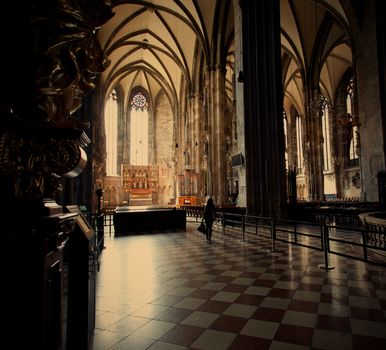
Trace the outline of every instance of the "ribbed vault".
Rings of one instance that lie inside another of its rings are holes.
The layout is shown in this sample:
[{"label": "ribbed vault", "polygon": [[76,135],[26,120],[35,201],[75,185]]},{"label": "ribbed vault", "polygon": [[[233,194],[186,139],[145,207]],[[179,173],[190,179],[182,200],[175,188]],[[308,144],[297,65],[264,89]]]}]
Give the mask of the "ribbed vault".
[{"label": "ribbed vault", "polygon": [[[232,68],[234,58],[232,46],[234,28],[233,5],[231,1],[179,0],[130,1],[126,0],[114,0],[115,16],[101,28],[98,34],[103,49],[111,59],[111,64],[101,77],[106,95],[115,85],[121,85],[126,95],[136,86],[141,86],[148,90],[153,100],[161,90],[165,92],[174,110],[178,107],[182,87],[188,89],[185,93],[190,94],[199,89],[197,85],[201,78],[195,76],[203,73],[202,61],[204,68],[222,64]],[[283,53],[283,70],[283,84],[286,95],[301,113],[304,108],[304,84],[314,84],[320,73],[322,91],[331,99],[334,89],[346,70],[352,65],[352,48],[345,11],[338,0],[281,0],[281,37]],[[318,64],[322,67],[318,74]]]}]

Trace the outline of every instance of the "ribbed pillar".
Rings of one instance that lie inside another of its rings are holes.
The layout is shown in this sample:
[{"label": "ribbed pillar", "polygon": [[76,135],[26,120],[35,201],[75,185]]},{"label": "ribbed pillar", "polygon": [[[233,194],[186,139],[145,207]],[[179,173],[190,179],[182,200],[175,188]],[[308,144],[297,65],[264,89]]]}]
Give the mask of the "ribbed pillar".
[{"label": "ribbed pillar", "polygon": [[284,156],[284,135],[282,105],[280,27],[280,0],[268,0],[252,1],[240,0],[243,22],[243,53],[244,87],[245,127],[247,209],[248,213],[266,216],[280,216],[285,213],[286,201],[285,165]]},{"label": "ribbed pillar", "polygon": [[312,98],[307,105],[312,107],[308,109],[308,113],[306,115],[306,133],[308,136],[308,142],[309,160],[308,164],[309,168],[308,170],[309,188],[309,199],[318,201],[323,200],[324,194],[323,160],[322,131],[321,112],[319,104],[319,90],[314,88],[308,93]]},{"label": "ribbed pillar", "polygon": [[386,10],[386,3],[383,1],[377,1],[375,5],[377,38],[378,48],[378,54],[379,76],[380,105],[382,118],[383,140],[384,162],[386,165],[386,22],[384,18],[384,14]]},{"label": "ribbed pillar", "polygon": [[190,101],[192,121],[192,126],[191,131],[192,135],[191,139],[192,145],[191,144],[192,154],[192,167],[198,174],[200,170],[200,153],[199,151],[201,146],[200,125],[200,120],[202,101],[200,94],[197,93],[190,97]]},{"label": "ribbed pillar", "polygon": [[216,67],[214,74],[214,89],[215,127],[213,131],[213,134],[215,146],[215,160],[214,164],[215,170],[214,172],[215,176],[215,191],[217,204],[223,205],[227,203],[226,180],[226,148],[224,115],[225,103],[226,105],[225,96],[225,71],[220,67]]},{"label": "ribbed pillar", "polygon": [[209,175],[209,194],[213,196],[216,205],[222,205],[227,203],[226,182],[226,164],[225,157],[226,147],[224,127],[224,106],[225,102],[224,98],[225,94],[225,71],[220,67],[216,67],[216,69],[208,70],[209,78],[209,113],[208,117],[209,149],[208,161]]}]

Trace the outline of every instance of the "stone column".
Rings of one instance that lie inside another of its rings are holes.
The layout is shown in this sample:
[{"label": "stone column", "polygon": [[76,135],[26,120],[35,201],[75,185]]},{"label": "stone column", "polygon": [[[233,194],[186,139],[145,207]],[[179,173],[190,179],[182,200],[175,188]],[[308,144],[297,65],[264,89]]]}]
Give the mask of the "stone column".
[{"label": "stone column", "polygon": [[202,113],[202,99],[199,92],[197,92],[191,96],[191,104],[192,126],[191,130],[192,136],[191,135],[192,145],[192,167],[196,173],[200,173],[200,156],[201,142],[200,117]]},{"label": "stone column", "polygon": [[380,94],[381,114],[382,122],[383,140],[384,164],[386,164],[386,103],[386,22],[384,19],[384,14],[386,10],[386,3],[383,1],[377,1],[375,7],[376,5],[376,28],[377,32],[378,54],[379,80],[380,88],[379,86]]},{"label": "stone column", "polygon": [[217,66],[214,72],[214,84],[213,88],[214,102],[214,117],[215,115],[214,124],[214,128],[212,134],[215,150],[215,156],[213,164],[214,168],[215,181],[214,185],[216,197],[215,199],[217,204],[222,205],[228,203],[226,179],[226,150],[225,127],[224,119],[225,119],[224,111],[226,103],[225,96],[225,72],[222,66]]},{"label": "stone column", "polygon": [[[239,0],[233,0],[235,33],[235,67],[234,71],[236,72],[235,96],[236,100],[236,112],[237,146],[233,153],[240,153],[245,157],[245,138],[244,131],[245,127],[244,114],[244,95],[243,72],[243,61],[242,38],[242,16],[241,9],[239,5]],[[238,206],[242,207],[246,207],[246,175],[245,164],[237,168],[239,192],[237,200]]]},{"label": "stone column", "polygon": [[382,37],[377,29],[377,25],[381,25],[378,11],[386,7],[381,5],[382,1],[368,1],[366,4],[361,29],[358,36],[355,39],[355,47],[358,47],[355,58],[355,64],[358,111],[360,126],[360,142],[361,146],[360,163],[360,167],[362,182],[362,187],[361,200],[365,201],[374,202],[379,201],[379,194],[377,176],[379,172],[385,169],[385,145],[383,125],[385,124],[383,117],[385,112],[382,109],[385,103],[381,98],[386,95],[384,91],[385,87],[384,76],[382,82],[382,75],[385,71],[378,59],[385,59],[382,55]]},{"label": "stone column", "polygon": [[213,195],[216,205],[221,205],[227,203],[226,182],[226,163],[225,159],[226,147],[226,143],[224,129],[224,107],[225,102],[224,98],[225,90],[225,73],[222,67],[217,66],[215,69],[208,70],[209,78],[209,87],[208,91],[209,95],[209,103],[208,128],[209,138],[208,142],[209,150],[208,158],[209,180],[209,195]]},{"label": "stone column", "polygon": [[307,147],[309,154],[307,174],[308,174],[309,199],[318,201],[323,200],[324,188],[323,165],[322,131],[321,114],[321,97],[319,88],[309,89],[307,96],[311,96],[308,100],[306,111],[306,137]]},{"label": "stone column", "polygon": [[245,135],[246,180],[247,196],[247,213],[266,216],[279,216],[284,214],[286,200],[284,146],[284,133],[282,111],[281,63],[280,32],[280,0],[248,1],[240,0],[243,22],[243,53],[244,87]]}]

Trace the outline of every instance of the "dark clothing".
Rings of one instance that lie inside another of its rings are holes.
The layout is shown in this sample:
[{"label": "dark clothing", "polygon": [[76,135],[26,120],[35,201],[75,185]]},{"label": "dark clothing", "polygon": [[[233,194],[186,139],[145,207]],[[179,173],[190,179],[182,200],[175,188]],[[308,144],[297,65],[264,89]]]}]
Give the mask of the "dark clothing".
[{"label": "dark clothing", "polygon": [[212,226],[215,219],[215,206],[212,199],[210,198],[207,203],[204,209],[204,215],[203,215],[206,226],[206,236],[207,240],[211,240],[212,232]]}]

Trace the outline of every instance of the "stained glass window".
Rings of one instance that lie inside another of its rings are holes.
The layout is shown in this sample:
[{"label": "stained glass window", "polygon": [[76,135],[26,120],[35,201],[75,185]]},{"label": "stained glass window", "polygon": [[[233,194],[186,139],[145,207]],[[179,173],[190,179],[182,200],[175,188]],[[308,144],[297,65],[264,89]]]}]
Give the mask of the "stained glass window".
[{"label": "stained glass window", "polygon": [[131,103],[131,108],[136,110],[136,111],[140,110],[141,111],[147,110],[148,106],[148,104],[145,96],[140,93],[142,92],[139,92],[133,96]]}]

